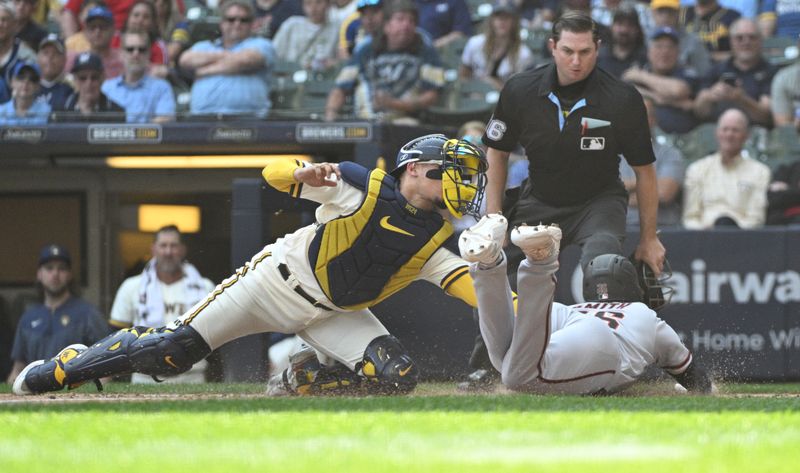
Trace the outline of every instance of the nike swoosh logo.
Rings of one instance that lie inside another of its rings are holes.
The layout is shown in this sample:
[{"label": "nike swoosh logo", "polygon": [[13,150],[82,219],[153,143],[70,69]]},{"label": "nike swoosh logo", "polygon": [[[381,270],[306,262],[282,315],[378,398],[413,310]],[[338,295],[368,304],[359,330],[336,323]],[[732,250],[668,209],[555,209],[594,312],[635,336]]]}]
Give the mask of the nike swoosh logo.
[{"label": "nike swoosh logo", "polygon": [[400,228],[389,223],[389,216],[384,216],[380,221],[380,226],[383,228],[393,232],[402,234],[413,237],[416,236]]},{"label": "nike swoosh logo", "polygon": [[177,369],[178,367],[176,366],[172,360],[172,356],[168,356],[170,355],[164,357],[164,361],[171,366]]},{"label": "nike swoosh logo", "polygon": [[401,377],[406,375],[413,367],[413,365],[409,365],[407,368],[399,370],[399,374]]}]

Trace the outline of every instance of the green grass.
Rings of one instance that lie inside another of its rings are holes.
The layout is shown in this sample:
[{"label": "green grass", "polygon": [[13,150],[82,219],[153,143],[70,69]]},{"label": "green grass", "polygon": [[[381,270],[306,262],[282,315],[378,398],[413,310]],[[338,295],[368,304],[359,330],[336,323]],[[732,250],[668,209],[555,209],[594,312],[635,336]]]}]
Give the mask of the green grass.
[{"label": "green grass", "polygon": [[[397,397],[268,399],[260,396],[263,385],[137,386],[111,384],[104,395],[93,395],[88,385],[76,392],[101,399],[122,396],[112,401],[23,403],[0,403],[0,472],[210,472],[451,472],[490,471],[494,473],[544,471],[573,472],[654,472],[797,471],[800,453],[800,396],[763,396],[770,393],[800,393],[799,385],[728,385],[722,392],[738,396],[702,397],[633,395],[605,397],[538,396],[507,394],[465,396],[446,394],[453,389],[448,385],[422,385],[415,396]],[[136,394],[170,393],[197,394],[199,399],[148,399],[144,402],[125,400]]]}]

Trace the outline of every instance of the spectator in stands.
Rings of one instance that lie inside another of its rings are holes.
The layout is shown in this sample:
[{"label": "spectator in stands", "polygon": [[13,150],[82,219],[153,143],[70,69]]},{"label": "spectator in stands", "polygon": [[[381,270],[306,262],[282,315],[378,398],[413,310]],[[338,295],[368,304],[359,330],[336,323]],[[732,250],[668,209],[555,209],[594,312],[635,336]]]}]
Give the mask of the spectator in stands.
[{"label": "spectator in stands", "polygon": [[10,97],[11,89],[12,73],[17,62],[20,61],[35,61],[36,57],[34,52],[15,36],[16,32],[16,10],[13,4],[6,0],[0,0],[0,77],[5,83],[5,95]]},{"label": "spectator in stands", "polygon": [[296,62],[303,68],[319,72],[335,66],[338,46],[339,22],[332,22],[328,18],[329,0],[301,0],[305,16],[292,16],[283,23],[273,39],[273,44],[278,58],[287,61]]},{"label": "spectator in stands", "polygon": [[[775,126],[785,126],[795,124],[800,131],[800,60],[778,71],[772,81],[770,94],[771,98],[771,109],[773,120]],[[800,47],[800,40],[798,44]]]},{"label": "spectator in stands", "polygon": [[65,81],[66,52],[64,42],[55,34],[50,34],[42,40],[38,46],[37,63],[41,71],[41,78],[40,83],[41,87],[40,94],[47,102],[51,107],[52,110],[59,110],[63,109],[67,99],[73,92],[72,86]]},{"label": "spectator in stands", "polygon": [[131,123],[164,122],[174,120],[176,106],[171,86],[166,80],[148,75],[148,55],[150,51],[150,36],[145,32],[130,31],[122,34],[122,43],[125,71],[122,76],[106,80],[103,84],[101,89],[108,98],[125,108],[127,122]]},{"label": "spectator in stands", "polygon": [[610,28],[613,23],[615,13],[621,8],[633,9],[637,12],[639,26],[644,30],[643,37],[649,32],[653,30],[652,24],[652,18],[650,14],[650,7],[649,3],[636,1],[635,2],[619,0],[592,0],[591,5],[591,15],[594,20],[605,27]]},{"label": "spectator in stands", "polygon": [[46,30],[36,23],[32,16],[40,0],[14,0],[16,12],[17,30],[16,36],[24,42],[31,49],[36,50],[40,42],[47,34]]},{"label": "spectator in stands", "polygon": [[790,163],[784,164],[778,167],[775,171],[772,181],[769,186],[767,196],[768,203],[767,220],[767,224],[800,224],[800,158]]},{"label": "spectator in stands", "polygon": [[632,7],[624,6],[615,11],[611,25],[611,41],[605,44],[601,44],[596,65],[618,78],[621,78],[623,73],[631,67],[643,68],[647,61],[647,49],[644,43],[644,35],[637,12]]},{"label": "spectator in stands", "polygon": [[336,80],[336,86],[329,95],[326,107],[326,120],[335,120],[344,103],[347,94],[355,94],[356,115],[363,118],[379,119],[408,124],[418,123],[417,115],[436,101],[444,84],[444,72],[438,55],[433,47],[427,43],[417,31],[417,8],[411,0],[393,0],[387,7],[382,34],[358,48],[348,63],[344,66]]},{"label": "spectator in stands", "polygon": [[[680,198],[685,170],[684,159],[682,153],[672,145],[653,139],[653,148],[656,159],[655,163],[656,169],[659,204],[658,215],[658,227],[677,226],[681,224],[681,207]],[[627,223],[629,227],[639,228],[639,219],[638,204],[636,194],[636,180],[634,171],[625,160],[620,160],[620,176],[629,194],[627,218]],[[647,117],[653,136],[656,136],[656,122],[655,105],[652,99],[646,97],[644,101],[647,111]]]},{"label": "spectator in stands", "polygon": [[469,8],[464,0],[414,0],[418,10],[418,26],[429,35],[435,48],[441,48],[454,41],[472,36],[472,23]]},{"label": "spectator in stands", "polygon": [[59,120],[70,121],[125,121],[124,107],[106,97],[101,90],[101,85],[105,78],[103,64],[100,57],[90,52],[85,52],[78,55],[71,70],[76,89],[74,93],[68,97],[63,109],[57,115]]},{"label": "spectator in stands", "polygon": [[688,32],[697,34],[711,53],[712,60],[716,62],[727,60],[730,55],[730,48],[729,30],[732,23],[741,16],[740,12],[723,7],[715,0],[697,0],[695,5],[683,7],[679,13],[679,24]]},{"label": "spectator in stands", "polygon": [[168,65],[173,69],[177,66],[177,59],[184,50],[191,46],[191,38],[189,28],[189,23],[184,17],[176,0],[155,0],[154,4],[156,9],[156,23],[158,31],[158,36],[166,41]]},{"label": "spectator in stands", "polygon": [[716,135],[719,147],[718,152],[694,162],[687,168],[684,193],[683,225],[688,229],[706,229],[714,227],[735,227],[747,229],[761,227],[765,222],[767,203],[767,190],[770,180],[770,170],[766,165],[743,155],[742,151],[748,136],[749,123],[745,114],[737,109],[729,109],[719,117]]},{"label": "spectator in stands", "polygon": [[[59,19],[62,34],[67,38],[78,31],[78,16],[85,0],[66,0]],[[120,32],[124,27],[125,21],[132,5],[135,0],[106,0],[106,4],[102,5],[112,13],[113,29]]]},{"label": "spectator in stands", "polygon": [[357,0],[330,0],[330,4],[327,13],[327,20],[331,23],[341,25],[345,19],[357,11]]},{"label": "spectator in stands", "polygon": [[680,0],[651,0],[651,14],[653,22],[653,28],[649,31],[648,36],[658,28],[669,27],[678,32],[680,45],[679,64],[684,68],[695,73],[697,77],[704,77],[709,73],[712,65],[709,51],[696,33],[689,33],[679,23]]},{"label": "spectator in stands", "polygon": [[346,19],[340,27],[338,57],[344,61],[348,60],[352,55],[355,48],[367,40],[376,36],[380,31],[384,18],[383,10],[384,0],[358,0],[357,5],[357,11]]},{"label": "spectator in stands", "polygon": [[730,37],[732,46],[732,56],[726,61],[715,65],[705,83],[704,88],[700,90],[694,103],[694,114],[703,121],[716,121],[724,110],[735,107],[744,111],[751,123],[771,128],[772,122],[770,103],[770,87],[777,68],[767,62],[762,53],[762,41],[756,21],[741,17],[731,27]]},{"label": "spectator in stands", "polygon": [[516,11],[510,3],[503,1],[498,1],[493,7],[492,14],[484,23],[484,33],[476,35],[469,39],[463,51],[459,71],[460,76],[465,79],[474,77],[490,83],[499,91],[510,76],[529,67],[534,61],[533,53],[522,41],[520,35],[520,22]]},{"label": "spectator in stands", "polygon": [[[117,49],[112,48],[111,45],[114,35],[114,26],[112,12],[107,8],[98,6],[91,9],[87,12],[86,23],[86,37],[90,45],[89,52],[101,58],[104,69],[104,75],[107,77],[115,77],[123,73],[124,69],[121,52]],[[79,53],[67,50],[67,68],[71,69],[76,57]]]},{"label": "spectator in stands", "polygon": [[196,114],[219,113],[228,114],[253,114],[261,117],[266,116],[270,107],[268,80],[269,71],[275,60],[275,53],[272,43],[267,39],[249,36],[253,18],[253,6],[249,0],[227,0],[220,8],[222,19],[220,26],[222,37],[215,41],[201,41],[182,54],[179,61],[181,67],[194,73],[195,77],[191,93],[191,113]]},{"label": "spectator in stands", "polygon": [[43,125],[47,123],[52,108],[43,97],[39,96],[41,72],[36,64],[23,61],[18,61],[14,67],[11,84],[12,92],[12,99],[0,106],[0,125],[6,126],[23,125]]},{"label": "spectator in stands", "polygon": [[677,31],[671,28],[665,27],[657,30],[653,33],[648,50],[648,65],[644,68],[630,68],[622,76],[623,80],[633,83],[643,96],[651,98],[656,105],[657,124],[666,133],[684,133],[694,128],[696,120],[692,112],[694,94],[698,86],[698,79],[678,65],[679,39]]},{"label": "spectator in stands", "polygon": [[299,15],[303,15],[301,2],[296,0],[255,0],[254,13],[253,33],[266,38],[272,39],[284,21],[293,16]]},{"label": "spectator in stands", "polygon": [[796,38],[800,37],[800,0],[761,0],[758,20],[761,31],[765,38],[775,36],[781,37]]},{"label": "spectator in stands", "polygon": [[136,0],[132,5],[130,9],[123,28],[121,32],[116,33],[112,39],[111,47],[115,49],[119,49],[121,45],[121,34],[125,32],[144,32],[150,37],[151,48],[148,55],[150,69],[149,73],[154,76],[163,78],[167,76],[168,72],[168,57],[167,46],[160,35],[156,21],[157,14],[155,4],[150,0]]},{"label": "spectator in stands", "polygon": [[106,3],[102,0],[85,0],[80,7],[80,12],[78,17],[80,22],[80,29],[74,33],[64,36],[66,48],[68,52],[78,53],[85,52],[90,50],[90,45],[86,33],[86,21],[89,10],[95,7],[107,7]]},{"label": "spectator in stands", "polygon": [[36,275],[36,286],[42,302],[31,307],[24,312],[18,323],[12,351],[13,366],[7,382],[11,384],[16,377],[29,363],[41,359],[49,359],[56,355],[64,346],[80,343],[88,346],[107,335],[108,328],[98,309],[77,295],[71,269],[71,258],[66,248],[52,243],[41,250]]},{"label": "spectator in stands", "polygon": [[[175,225],[169,225],[159,229],[155,234],[154,241],[151,249],[152,257],[145,266],[141,274],[126,279],[119,288],[112,306],[109,324],[117,328],[124,328],[135,326],[160,327],[176,319],[209,294],[215,286],[210,280],[203,278],[195,267],[186,260],[186,247],[183,243],[181,233]],[[167,378],[168,381],[178,383],[201,383],[205,381],[206,360],[202,360],[196,364],[187,372],[177,376]],[[153,383],[152,379],[148,376],[140,374],[132,374],[132,383]]]}]

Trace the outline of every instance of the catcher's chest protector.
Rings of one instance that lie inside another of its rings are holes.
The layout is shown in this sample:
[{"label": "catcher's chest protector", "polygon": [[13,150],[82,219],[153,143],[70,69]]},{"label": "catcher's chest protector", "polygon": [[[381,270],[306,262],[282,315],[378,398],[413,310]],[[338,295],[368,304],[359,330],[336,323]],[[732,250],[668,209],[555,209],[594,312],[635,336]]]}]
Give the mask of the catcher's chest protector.
[{"label": "catcher's chest protector", "polygon": [[366,193],[360,207],[351,214],[340,217],[320,226],[309,248],[309,259],[318,282],[328,298],[339,307],[354,310],[368,307],[377,303],[411,283],[419,274],[422,267],[438,248],[442,246],[453,233],[452,225],[438,214],[418,209],[407,203],[396,187],[396,180],[378,168],[367,174],[366,169],[351,163],[340,167],[344,179],[356,187],[365,188]]}]

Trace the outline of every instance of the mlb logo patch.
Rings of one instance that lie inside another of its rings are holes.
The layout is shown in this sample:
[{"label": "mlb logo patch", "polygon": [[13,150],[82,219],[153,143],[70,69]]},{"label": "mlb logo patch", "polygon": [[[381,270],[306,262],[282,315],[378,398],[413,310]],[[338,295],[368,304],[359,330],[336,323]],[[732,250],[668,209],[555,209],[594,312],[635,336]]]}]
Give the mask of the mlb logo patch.
[{"label": "mlb logo patch", "polygon": [[603,150],[605,147],[605,137],[582,137],[580,145],[581,150]]}]

